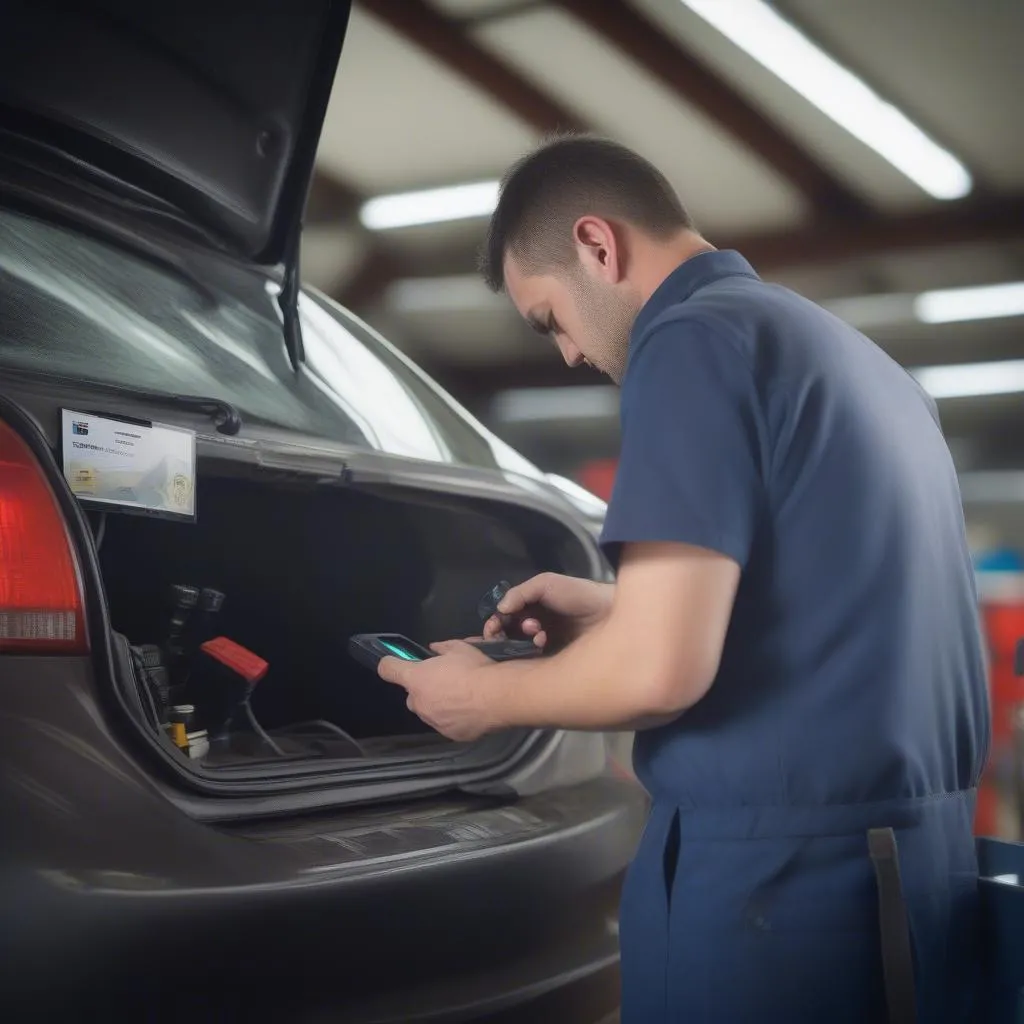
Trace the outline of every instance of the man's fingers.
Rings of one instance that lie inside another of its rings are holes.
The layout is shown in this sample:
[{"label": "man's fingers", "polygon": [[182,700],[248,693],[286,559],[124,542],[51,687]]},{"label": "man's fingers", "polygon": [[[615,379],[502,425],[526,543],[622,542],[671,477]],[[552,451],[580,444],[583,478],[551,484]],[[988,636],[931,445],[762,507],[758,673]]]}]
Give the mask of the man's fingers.
[{"label": "man's fingers", "polygon": [[485,624],[483,630],[483,639],[489,640],[504,639],[504,627],[500,618],[496,616],[492,616]]},{"label": "man's fingers", "polygon": [[[537,640],[542,637],[538,644],[542,646],[546,641],[546,636],[541,622],[534,618],[529,618],[522,621],[519,625],[519,630],[525,638]],[[483,632],[483,639],[490,640],[497,640],[506,639],[506,633],[499,619],[493,617],[485,625]]]},{"label": "man's fingers", "polygon": [[517,613],[527,606],[534,599],[531,595],[530,580],[523,584],[509,590],[497,605],[498,612],[503,615],[509,615]]},{"label": "man's fingers", "polygon": [[497,611],[502,615],[513,615],[521,611],[530,604],[537,602],[543,593],[543,585],[538,582],[539,577],[536,577],[510,589],[497,604]]},{"label": "man's fingers", "polygon": [[450,653],[468,646],[466,642],[461,640],[449,640],[430,644],[430,649],[436,653],[441,654]]},{"label": "man's fingers", "polygon": [[417,696],[413,693],[409,693],[406,700],[406,706],[409,711],[414,714],[430,728],[438,732],[436,724],[423,709],[420,708]]},{"label": "man's fingers", "polygon": [[515,614],[521,611],[529,605],[543,603],[552,574],[548,573],[542,573],[527,580],[509,590],[498,604],[497,609],[501,614]]},{"label": "man's fingers", "polygon": [[410,663],[395,657],[383,657],[378,664],[377,670],[379,677],[385,681],[398,685],[405,686]]}]

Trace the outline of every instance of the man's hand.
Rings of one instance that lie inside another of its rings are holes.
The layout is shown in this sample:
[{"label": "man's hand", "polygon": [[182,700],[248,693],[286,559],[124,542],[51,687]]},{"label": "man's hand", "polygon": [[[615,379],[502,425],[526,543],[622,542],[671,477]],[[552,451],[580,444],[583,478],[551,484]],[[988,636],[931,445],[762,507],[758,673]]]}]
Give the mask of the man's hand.
[{"label": "man's hand", "polygon": [[499,615],[488,620],[484,627],[484,639],[504,639],[509,632],[506,623],[513,623],[513,635],[517,632],[549,651],[563,648],[605,619],[611,610],[614,597],[614,585],[551,573],[542,573],[509,590],[498,606]]},{"label": "man's hand", "polygon": [[488,669],[494,669],[494,662],[471,645],[461,641],[449,641],[430,645],[439,656],[415,663],[392,657],[383,658],[378,665],[378,675],[386,681],[403,687],[407,692],[407,706],[427,724],[449,739],[460,742],[471,742],[497,727],[487,710]]},{"label": "man's hand", "polygon": [[[676,542],[640,542],[625,545],[615,588],[553,575],[534,579],[510,592],[499,606],[501,612],[522,616],[524,609],[536,607],[545,613],[544,626],[533,633],[535,641],[546,646],[549,611],[579,637],[559,652],[534,659],[495,663],[463,640],[431,645],[438,656],[419,663],[384,658],[377,669],[383,679],[406,688],[409,708],[449,739],[468,742],[497,729],[516,728],[605,730],[655,726],[670,721],[704,698],[716,675],[740,577],[740,565],[726,555]],[[492,640],[500,630],[491,619],[484,636]]]},{"label": "man's hand", "polygon": [[[499,727],[602,730],[654,727],[672,721],[703,698],[716,677],[740,575],[740,565],[725,555],[676,542],[628,543],[623,550],[616,587],[596,591],[613,595],[613,607],[605,612],[601,601],[592,605],[601,617],[576,640],[557,653],[540,658],[496,664],[487,669],[485,683],[475,694],[484,704],[479,716]],[[583,616],[571,621],[588,623]]]}]

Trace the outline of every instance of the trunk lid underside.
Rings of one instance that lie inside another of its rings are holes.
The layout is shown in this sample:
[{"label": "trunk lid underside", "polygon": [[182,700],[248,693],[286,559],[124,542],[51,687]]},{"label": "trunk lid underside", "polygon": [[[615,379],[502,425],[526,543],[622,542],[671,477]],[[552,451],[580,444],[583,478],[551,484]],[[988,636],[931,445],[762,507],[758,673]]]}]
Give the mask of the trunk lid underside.
[{"label": "trunk lid underside", "polygon": [[278,265],[292,259],[321,129],[348,21],[350,0],[260,0],[241,6],[229,0],[179,0],[172,4],[140,4],[132,0],[92,0],[64,3],[53,0],[13,0],[5,5],[0,44],[0,120],[5,134],[41,144],[112,178],[137,202],[169,207],[207,233],[211,246],[260,265]]}]

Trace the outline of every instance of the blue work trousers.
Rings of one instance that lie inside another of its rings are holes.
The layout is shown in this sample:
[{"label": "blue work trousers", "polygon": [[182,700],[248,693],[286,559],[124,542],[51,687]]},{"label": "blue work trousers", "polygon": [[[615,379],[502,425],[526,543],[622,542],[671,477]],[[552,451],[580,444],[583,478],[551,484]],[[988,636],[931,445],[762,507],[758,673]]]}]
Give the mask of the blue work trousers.
[{"label": "blue work trousers", "polygon": [[977,864],[972,830],[974,790],[936,797],[869,804],[792,808],[688,809],[657,799],[623,891],[620,921],[623,990],[622,1024],[883,1024],[887,1019],[879,931],[878,890],[867,843],[868,828],[893,827],[897,840],[912,943],[919,1024],[966,1024],[971,1018],[976,978]]}]

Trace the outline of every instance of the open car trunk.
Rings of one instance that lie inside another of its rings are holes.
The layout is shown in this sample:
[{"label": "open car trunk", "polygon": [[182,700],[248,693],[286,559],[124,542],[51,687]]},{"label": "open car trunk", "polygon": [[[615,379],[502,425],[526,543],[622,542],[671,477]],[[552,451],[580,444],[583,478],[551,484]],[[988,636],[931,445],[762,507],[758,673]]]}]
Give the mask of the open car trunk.
[{"label": "open car trunk", "polygon": [[[442,762],[461,767],[494,767],[525,743],[527,734],[491,736],[474,745],[455,745],[436,734],[406,708],[404,691],[383,682],[348,655],[348,637],[361,632],[401,633],[424,645],[439,639],[479,634],[478,601],[499,580],[519,581],[545,569],[588,574],[588,553],[578,537],[556,519],[511,503],[381,485],[372,491],[233,463],[200,461],[195,523],[114,513],[92,514],[112,627],[122,639],[122,691],[141,724],[187,768],[206,776],[268,780],[311,773],[363,771],[374,763],[418,775]],[[269,665],[251,691],[231,670],[201,649],[205,641],[225,636]],[[182,629],[173,627],[175,587],[220,592],[224,600],[218,612],[190,611]],[[248,707],[232,703],[248,691]],[[221,724],[228,706],[236,707],[226,725]],[[176,733],[175,718],[187,719]]]}]

